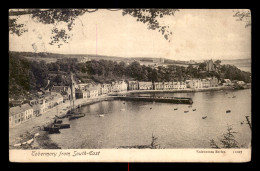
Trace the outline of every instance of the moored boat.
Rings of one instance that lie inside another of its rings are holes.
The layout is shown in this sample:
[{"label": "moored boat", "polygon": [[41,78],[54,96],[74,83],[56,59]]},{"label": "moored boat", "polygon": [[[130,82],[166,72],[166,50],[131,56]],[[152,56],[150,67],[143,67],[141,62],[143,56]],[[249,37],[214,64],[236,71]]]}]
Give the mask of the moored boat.
[{"label": "moored boat", "polygon": [[54,126],[59,127],[61,129],[70,128],[70,124],[54,124]]},{"label": "moored boat", "polygon": [[51,126],[46,126],[44,127],[44,131],[48,131],[50,134],[55,133],[60,133],[59,129],[61,128],[59,126],[49,125]]},{"label": "moored boat", "polygon": [[74,114],[69,114],[69,120],[80,118],[85,116],[85,114],[83,113],[72,113]]},{"label": "moored boat", "polygon": [[61,124],[62,122],[62,120],[60,119],[55,119],[54,123]]},{"label": "moored boat", "polygon": [[[77,108],[75,108],[75,84],[76,84],[74,80],[73,79],[73,74],[71,74],[71,90],[70,109],[67,113],[66,115],[68,116],[69,120],[76,119],[82,117],[86,116],[85,115],[85,113],[82,113],[78,111],[80,109],[80,105],[79,104]],[[72,102],[72,107],[71,105]]]},{"label": "moored boat", "polygon": [[59,128],[60,127],[53,127],[49,128],[49,133],[52,134],[56,133],[60,133]]}]

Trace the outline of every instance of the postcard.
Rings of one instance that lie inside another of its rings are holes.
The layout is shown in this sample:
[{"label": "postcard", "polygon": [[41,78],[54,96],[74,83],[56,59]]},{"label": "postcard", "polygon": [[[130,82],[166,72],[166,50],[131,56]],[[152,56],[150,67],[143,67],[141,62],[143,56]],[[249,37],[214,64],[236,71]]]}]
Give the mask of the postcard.
[{"label": "postcard", "polygon": [[251,161],[252,122],[251,105],[251,11],[247,9],[160,9],[156,8],[98,9],[65,9],[32,9],[9,9],[9,158],[10,162],[247,162]]}]

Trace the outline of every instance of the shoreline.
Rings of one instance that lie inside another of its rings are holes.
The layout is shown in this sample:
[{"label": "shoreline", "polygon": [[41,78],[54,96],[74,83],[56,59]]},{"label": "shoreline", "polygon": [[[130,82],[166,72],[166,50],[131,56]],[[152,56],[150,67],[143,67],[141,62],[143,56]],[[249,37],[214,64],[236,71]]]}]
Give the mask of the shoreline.
[{"label": "shoreline", "polygon": [[[37,133],[42,132],[41,129],[44,126],[53,122],[55,117],[55,115],[60,116],[64,116],[69,110],[69,102],[66,102],[62,104],[63,108],[59,114],[54,113],[53,110],[55,107],[43,114],[41,119],[46,115],[50,115],[46,121],[43,124],[39,125],[34,125],[31,130],[29,127],[28,130],[25,130],[21,133],[16,133],[19,135],[13,135],[16,136],[11,138],[13,138],[18,137],[19,141],[16,140],[10,141],[10,131],[19,129],[19,127],[25,126],[21,124],[14,128],[9,128],[9,148],[12,149],[25,149],[20,146],[18,147],[14,147],[14,144],[25,142],[27,138],[23,139],[24,135],[28,134],[28,133],[32,136]],[[134,90],[130,91],[118,92],[115,94],[119,95],[123,95],[139,93],[169,93],[182,93],[210,91],[225,90],[230,90],[234,88],[230,87],[226,87],[223,86],[219,87],[215,87],[200,89],[194,89],[174,90]],[[107,94],[91,99],[79,99],[75,101],[75,106],[84,106],[89,105],[100,102],[106,100],[115,100],[113,99],[117,96],[110,96],[113,94]],[[47,146],[59,148],[58,145],[55,146],[49,137],[47,131],[45,134],[45,132],[40,136],[44,135],[44,143],[37,143],[39,149],[49,147]],[[32,120],[28,120],[28,124]],[[37,117],[33,119],[39,119]]]},{"label": "shoreline", "polygon": [[176,90],[138,90],[130,91],[130,93],[136,93],[142,91],[140,92],[154,93],[152,92],[158,93],[162,92],[163,93],[179,93],[194,92],[212,91],[223,90],[230,90],[234,88],[230,87],[222,86],[220,87],[221,86],[217,87],[204,88],[196,89],[189,89],[191,88]]}]

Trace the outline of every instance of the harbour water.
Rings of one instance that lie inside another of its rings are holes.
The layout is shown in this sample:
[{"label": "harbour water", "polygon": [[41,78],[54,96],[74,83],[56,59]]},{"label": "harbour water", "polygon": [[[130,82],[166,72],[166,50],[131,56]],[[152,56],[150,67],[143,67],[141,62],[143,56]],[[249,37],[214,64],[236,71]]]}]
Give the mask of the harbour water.
[{"label": "harbour water", "polygon": [[[221,146],[220,140],[227,131],[227,125],[232,126],[234,132],[236,131],[235,137],[240,146],[247,148],[250,146],[251,138],[251,131],[249,126],[246,122],[245,116],[251,116],[251,89],[244,90],[225,90],[205,92],[187,93],[157,93],[156,96],[185,97],[190,97],[194,100],[192,106],[183,104],[158,103],[134,101],[105,101],[82,107],[81,111],[87,114],[85,117],[70,121],[70,129],[62,129],[60,134],[53,134],[49,137],[63,149],[102,148],[117,148],[121,146],[148,145],[151,143],[152,135],[158,138],[156,142],[162,148],[210,148],[210,140],[213,139]],[[154,96],[154,93],[144,95]],[[226,113],[226,110],[231,110],[231,113]],[[207,116],[206,120],[201,118]],[[188,111],[186,114],[184,111]]]}]

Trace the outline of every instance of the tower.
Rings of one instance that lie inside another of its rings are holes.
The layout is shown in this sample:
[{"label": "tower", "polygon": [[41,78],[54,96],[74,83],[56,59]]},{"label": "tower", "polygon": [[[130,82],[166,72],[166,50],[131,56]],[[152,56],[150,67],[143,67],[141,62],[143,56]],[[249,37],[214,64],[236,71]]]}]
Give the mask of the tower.
[{"label": "tower", "polygon": [[207,61],[206,66],[206,70],[209,71],[214,71],[215,70],[212,58],[211,60]]}]

